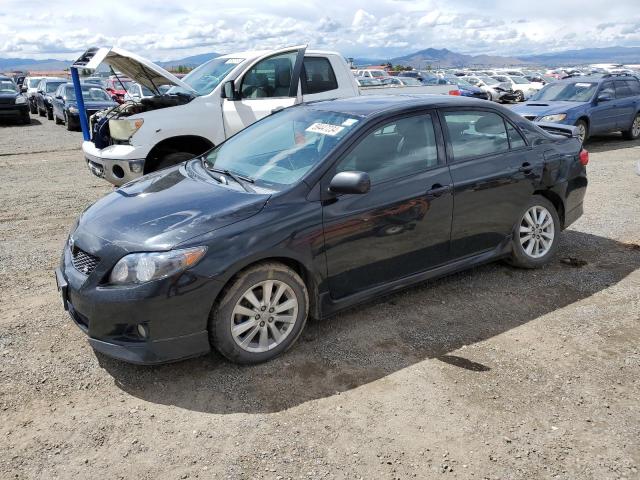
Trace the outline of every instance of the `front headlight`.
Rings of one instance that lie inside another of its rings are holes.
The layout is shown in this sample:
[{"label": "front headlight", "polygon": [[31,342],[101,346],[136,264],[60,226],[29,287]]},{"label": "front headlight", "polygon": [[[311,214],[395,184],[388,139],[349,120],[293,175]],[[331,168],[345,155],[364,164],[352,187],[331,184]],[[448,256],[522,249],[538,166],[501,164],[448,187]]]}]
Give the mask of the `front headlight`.
[{"label": "front headlight", "polygon": [[206,247],[197,247],[193,248],[163,252],[135,253],[127,255],[118,261],[112,270],[109,279],[109,283],[115,285],[138,284],[160,279],[165,278],[194,266],[204,255],[206,251]]},{"label": "front headlight", "polygon": [[15,101],[15,104],[26,104],[27,102],[26,98],[23,96],[18,96]]},{"label": "front headlight", "polygon": [[78,108],[73,106],[70,106],[69,108],[69,112],[73,114],[78,114],[79,112]]},{"label": "front headlight", "polygon": [[541,118],[540,121],[553,123],[557,123],[562,121],[566,118],[567,114],[555,114],[553,115],[548,115]]},{"label": "front headlight", "polygon": [[113,139],[117,140],[126,141],[130,139],[139,128],[143,125],[144,121],[140,117],[140,119],[131,120],[127,119],[113,119],[109,120],[109,124],[110,134]]}]

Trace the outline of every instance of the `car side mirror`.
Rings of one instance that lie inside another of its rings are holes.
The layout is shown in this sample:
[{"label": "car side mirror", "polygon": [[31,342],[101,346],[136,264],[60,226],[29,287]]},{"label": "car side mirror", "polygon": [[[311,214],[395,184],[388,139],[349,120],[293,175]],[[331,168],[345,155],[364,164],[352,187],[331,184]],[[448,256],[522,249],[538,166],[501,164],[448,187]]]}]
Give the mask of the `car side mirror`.
[{"label": "car side mirror", "polygon": [[231,80],[224,83],[222,87],[221,93],[221,97],[228,100],[233,101],[239,100],[239,92],[235,88],[235,84],[233,80]]},{"label": "car side mirror", "polygon": [[599,94],[598,93],[597,100],[598,103],[603,102],[610,101],[612,100],[612,96],[609,93],[603,92]]},{"label": "car side mirror", "polygon": [[58,95],[58,96],[55,97],[56,99],[61,100],[63,99],[63,97]]},{"label": "car side mirror", "polygon": [[366,172],[356,171],[346,171],[337,173],[332,179],[329,186],[329,191],[336,194],[364,194],[369,192],[371,186],[370,177]]}]

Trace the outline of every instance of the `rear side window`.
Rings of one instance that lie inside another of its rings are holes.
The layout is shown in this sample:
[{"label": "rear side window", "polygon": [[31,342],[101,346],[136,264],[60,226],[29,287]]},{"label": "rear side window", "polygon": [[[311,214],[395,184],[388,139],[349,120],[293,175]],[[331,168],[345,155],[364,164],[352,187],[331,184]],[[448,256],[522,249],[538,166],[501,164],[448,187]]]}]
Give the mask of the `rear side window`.
[{"label": "rear side window", "polygon": [[626,81],[615,81],[616,98],[622,98],[631,96],[632,94],[631,90],[628,86]]},{"label": "rear side window", "polygon": [[520,133],[515,129],[515,127],[508,122],[506,122],[508,136],[511,149],[515,149],[525,147],[526,143],[524,139]]},{"label": "rear side window", "polygon": [[495,113],[483,111],[457,111],[453,112],[445,112],[444,116],[452,148],[453,158],[457,161],[482,156],[503,153],[509,151],[509,142],[504,122],[501,116]]},{"label": "rear side window", "polygon": [[640,82],[636,80],[626,80],[626,83],[631,92],[632,95],[640,95]]},{"label": "rear side window", "polygon": [[377,183],[421,172],[437,165],[438,163],[436,138],[431,115],[426,114],[408,117],[390,122],[370,133],[355,146],[339,164],[337,171],[363,171],[368,173],[373,183]]},{"label": "rear side window", "polygon": [[337,89],[338,87],[334,71],[328,59],[321,57],[305,57],[303,62],[302,85],[302,90],[303,94],[310,94],[319,93],[331,90]]}]

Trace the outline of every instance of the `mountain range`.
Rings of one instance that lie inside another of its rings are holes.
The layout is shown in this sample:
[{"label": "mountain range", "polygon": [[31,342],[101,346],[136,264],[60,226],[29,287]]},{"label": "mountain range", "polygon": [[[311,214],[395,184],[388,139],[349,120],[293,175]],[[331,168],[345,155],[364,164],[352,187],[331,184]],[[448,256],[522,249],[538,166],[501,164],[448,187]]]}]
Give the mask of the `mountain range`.
[{"label": "mountain range", "polygon": [[[454,52],[447,49],[436,49],[430,48],[394,58],[354,58],[355,65],[370,65],[390,62],[395,65],[397,64],[423,68],[429,65],[436,68],[475,66],[501,66],[530,64],[545,65],[568,65],[598,63],[640,64],[640,47],[605,47],[563,51],[531,55],[505,56],[483,55],[470,55]],[[57,60],[53,59],[39,60],[24,58],[0,58],[0,72],[13,70],[44,71],[63,70],[69,67],[71,60]],[[178,66],[195,67],[220,54],[212,52],[169,61],[155,62],[165,68],[174,68]]]}]

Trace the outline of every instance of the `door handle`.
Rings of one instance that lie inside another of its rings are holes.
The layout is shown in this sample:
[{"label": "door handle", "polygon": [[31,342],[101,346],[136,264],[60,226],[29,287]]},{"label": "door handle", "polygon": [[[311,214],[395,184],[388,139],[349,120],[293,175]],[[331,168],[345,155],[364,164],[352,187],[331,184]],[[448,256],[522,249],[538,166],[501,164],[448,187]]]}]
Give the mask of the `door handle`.
[{"label": "door handle", "polygon": [[437,197],[448,192],[452,190],[452,185],[448,185],[434,184],[426,193],[428,196]]},{"label": "door handle", "polygon": [[526,162],[524,163],[523,163],[521,167],[518,168],[518,171],[521,172],[527,173],[531,173],[533,169],[533,167],[530,163]]}]

